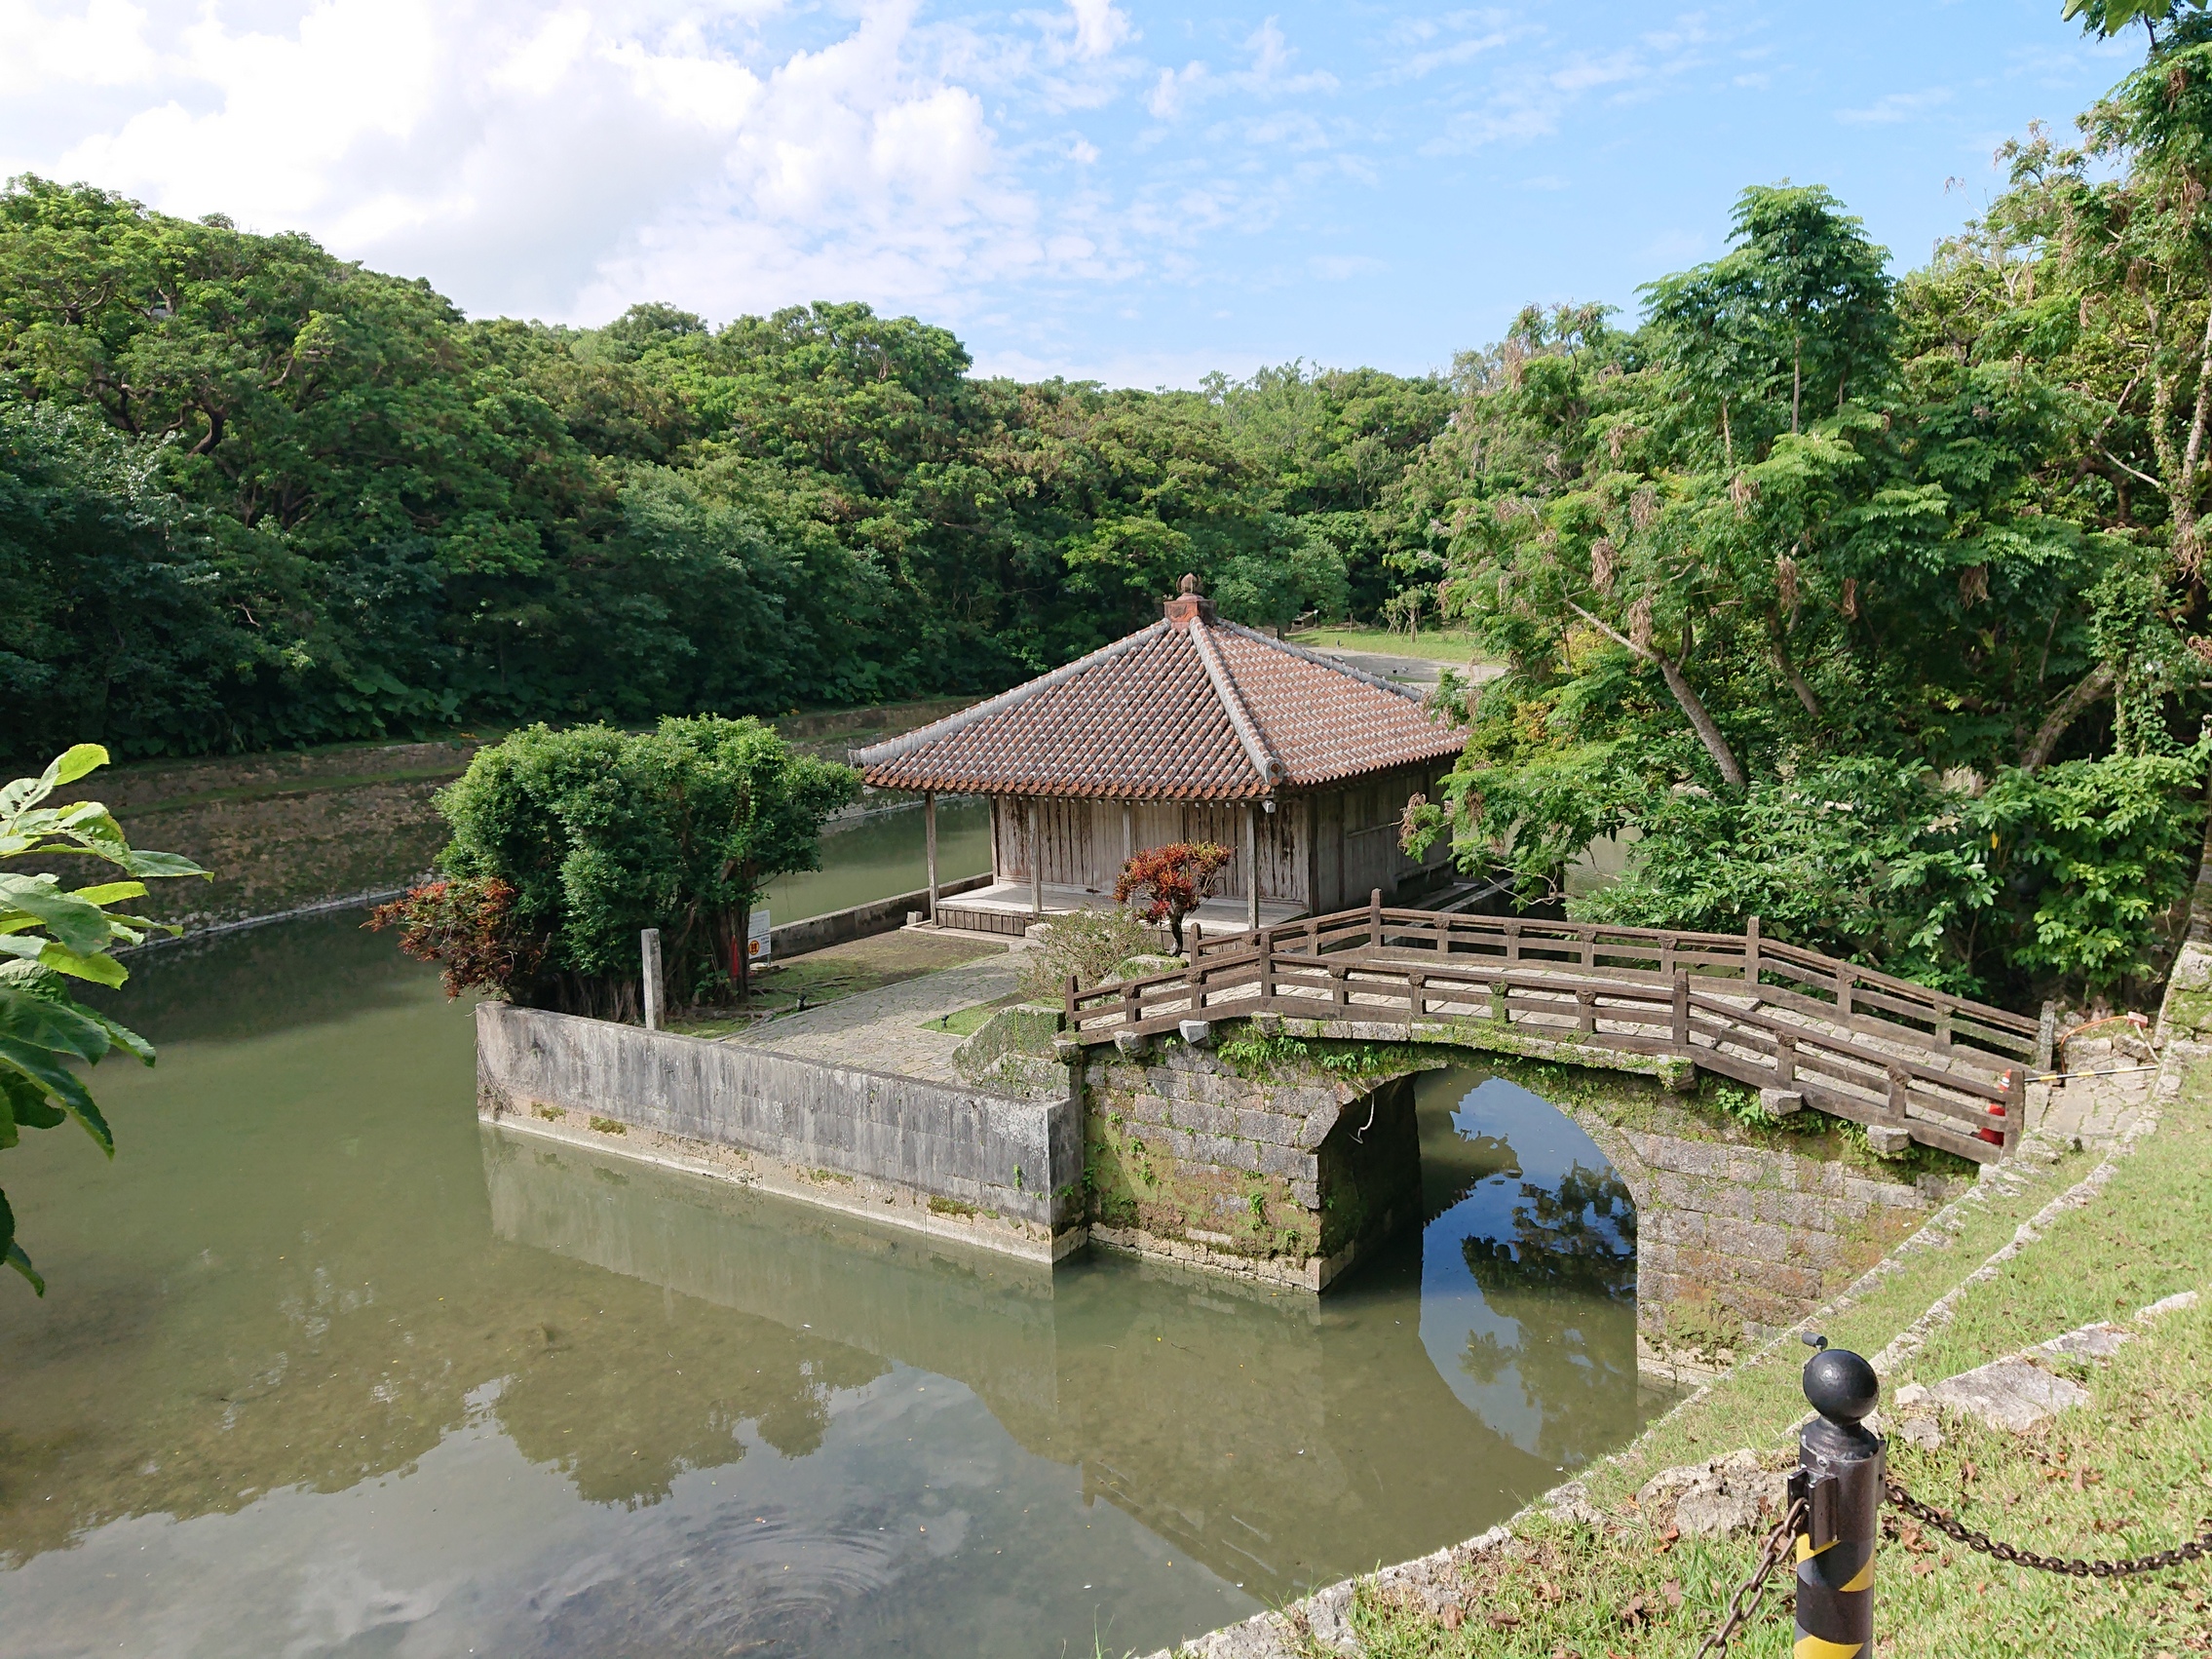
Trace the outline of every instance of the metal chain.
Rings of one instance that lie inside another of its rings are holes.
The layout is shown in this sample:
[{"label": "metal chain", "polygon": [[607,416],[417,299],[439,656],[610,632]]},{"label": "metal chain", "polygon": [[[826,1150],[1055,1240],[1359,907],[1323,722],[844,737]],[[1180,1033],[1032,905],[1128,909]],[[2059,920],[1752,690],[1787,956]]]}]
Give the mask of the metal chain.
[{"label": "metal chain", "polygon": [[1758,1565],[1732,1598],[1726,1618],[1699,1649],[1695,1659],[1707,1659],[1711,1655],[1725,1655],[1729,1643],[1740,1626],[1753,1614],[1764,1596],[1766,1583],[1787,1553],[1787,1547],[1798,1534],[1807,1511],[1806,1500],[1797,1497],[1770,1534],[1764,1546]]},{"label": "metal chain", "polygon": [[2113,1578],[2146,1574],[2212,1556],[2212,1519],[2204,1520],[2201,1535],[2187,1544],[2152,1555],[2117,1562],[2048,1557],[1993,1540],[1985,1533],[1972,1530],[1949,1514],[1913,1498],[1897,1481],[1888,1479],[1885,1482],[1888,1500],[1909,1515],[1972,1550],[2005,1563],[2075,1577]]}]

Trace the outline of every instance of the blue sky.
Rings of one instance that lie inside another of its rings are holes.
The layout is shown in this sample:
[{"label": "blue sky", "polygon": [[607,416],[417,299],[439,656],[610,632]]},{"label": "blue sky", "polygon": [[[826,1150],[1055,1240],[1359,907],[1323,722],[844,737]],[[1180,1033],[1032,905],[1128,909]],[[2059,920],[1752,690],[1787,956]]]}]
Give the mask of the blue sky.
[{"label": "blue sky", "polygon": [[2037,118],[2061,128],[2141,56],[2140,40],[2087,43],[2050,0],[1812,5],[1172,8],[1125,0],[1049,0],[1003,11],[898,0],[790,6],[768,0],[0,0],[0,169],[93,181],[177,212],[226,212],[250,229],[306,229],[339,253],[431,281],[471,312],[601,322],[636,299],[667,299],[717,320],[818,297],[861,299],[954,327],[985,370],[1170,385],[1290,360],[1421,371],[1496,338],[1523,302],[1592,299],[1633,308],[1637,284],[1718,253],[1740,187],[1786,178],[1832,187],[1907,267],[2000,187],[1991,152]]}]

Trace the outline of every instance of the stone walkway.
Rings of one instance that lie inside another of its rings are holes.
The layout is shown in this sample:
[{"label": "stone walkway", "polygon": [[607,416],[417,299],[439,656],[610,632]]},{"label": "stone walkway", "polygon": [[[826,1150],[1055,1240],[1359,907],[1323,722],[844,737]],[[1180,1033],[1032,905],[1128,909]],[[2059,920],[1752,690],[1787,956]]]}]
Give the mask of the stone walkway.
[{"label": "stone walkway", "polygon": [[923,1029],[928,1021],[1014,994],[1027,955],[1019,945],[1004,954],[938,971],[775,1020],[756,1031],[721,1040],[837,1064],[945,1083],[961,1083],[951,1057],[964,1038],[956,1034]]},{"label": "stone walkway", "polygon": [[2105,1143],[2123,1136],[2151,1104],[2159,1074],[2150,1062],[2152,1050],[2139,1037],[2078,1039],[2066,1046],[2067,1078],[2062,1085],[2030,1085],[2028,1129],[2064,1138],[2078,1138],[2085,1144]]}]

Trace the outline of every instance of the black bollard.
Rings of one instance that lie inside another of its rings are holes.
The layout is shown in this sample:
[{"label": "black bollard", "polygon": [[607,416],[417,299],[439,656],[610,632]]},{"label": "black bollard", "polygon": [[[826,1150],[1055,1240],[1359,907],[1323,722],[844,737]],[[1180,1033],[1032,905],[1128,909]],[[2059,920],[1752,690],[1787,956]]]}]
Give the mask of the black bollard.
[{"label": "black bollard", "polygon": [[1800,1432],[1801,1462],[1790,1483],[1792,1495],[1805,1497],[1808,1512],[1797,1544],[1796,1640],[1792,1659],[1853,1659],[1872,1650],[1874,1560],[1884,1489],[1884,1443],[1861,1422],[1877,1406],[1881,1384],[1872,1367],[1857,1353],[1827,1349],[1824,1336],[1804,1338],[1821,1349],[1804,1366],[1803,1392],[1818,1415]]}]

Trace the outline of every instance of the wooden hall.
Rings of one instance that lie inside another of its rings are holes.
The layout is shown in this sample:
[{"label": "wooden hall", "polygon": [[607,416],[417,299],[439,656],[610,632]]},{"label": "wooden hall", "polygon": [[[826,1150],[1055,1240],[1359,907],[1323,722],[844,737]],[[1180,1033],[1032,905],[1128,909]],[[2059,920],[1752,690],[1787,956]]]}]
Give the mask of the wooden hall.
[{"label": "wooden hall", "polygon": [[[1264,926],[1364,903],[1376,888],[1396,904],[1448,878],[1448,848],[1441,843],[1420,862],[1399,848],[1401,815],[1414,794],[1433,799],[1465,738],[1424,708],[1420,695],[1304,648],[1221,620],[1191,575],[1157,623],[1015,688],[893,740],[852,752],[869,786],[925,795],[933,917],[944,925],[1012,933],[1049,914],[1108,904],[1125,862],[1136,851],[1175,842],[1217,841],[1236,853],[1197,918],[1207,934]],[[935,863],[934,795],[982,794],[992,799],[992,883],[940,902]]]}]

